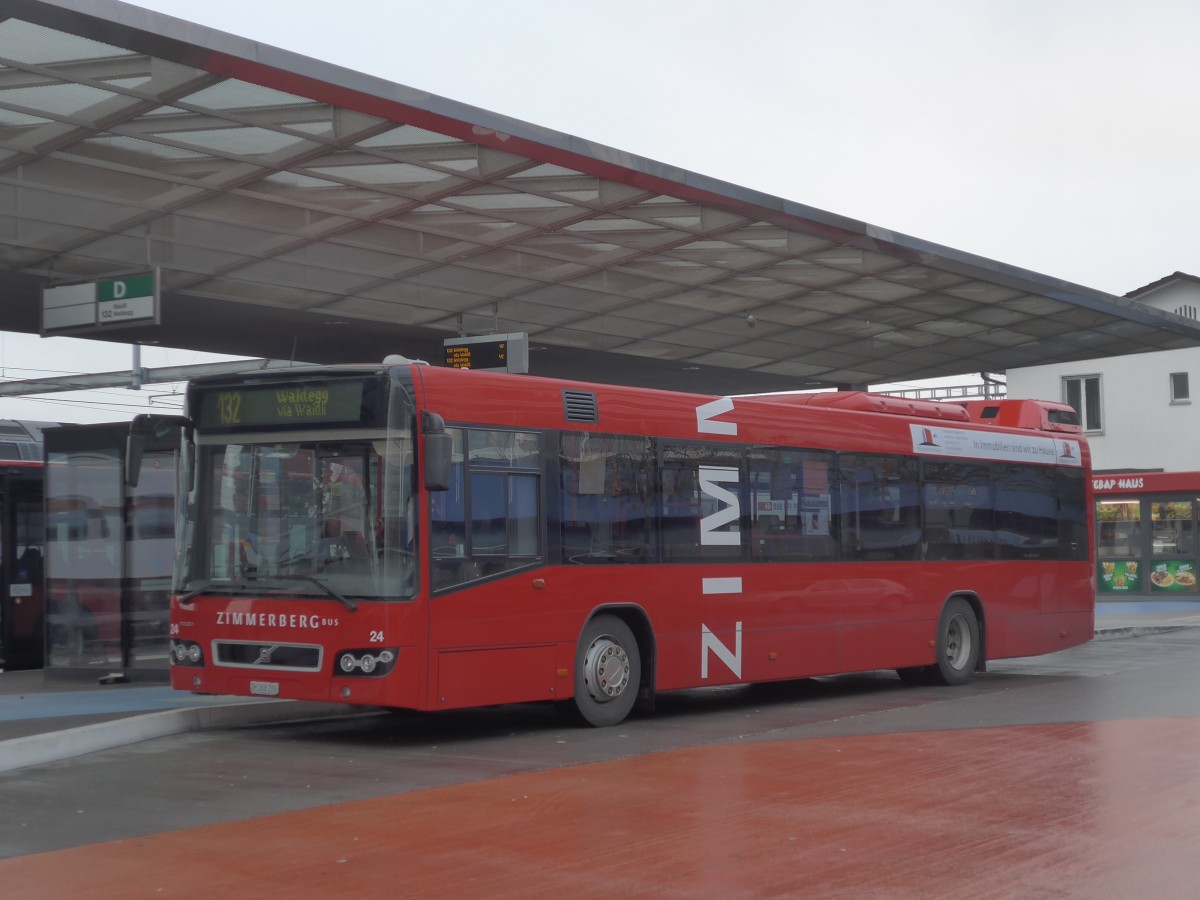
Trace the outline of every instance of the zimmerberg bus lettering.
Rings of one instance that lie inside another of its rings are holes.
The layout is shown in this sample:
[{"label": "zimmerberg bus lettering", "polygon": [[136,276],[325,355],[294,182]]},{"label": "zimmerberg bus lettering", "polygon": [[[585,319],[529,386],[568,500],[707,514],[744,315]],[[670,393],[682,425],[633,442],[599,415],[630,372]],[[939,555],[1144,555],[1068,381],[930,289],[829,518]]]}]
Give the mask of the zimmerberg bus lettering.
[{"label": "zimmerberg bus lettering", "polygon": [[699,433],[717,434],[737,436],[737,424],[732,422],[713,421],[715,417],[734,410],[733,398],[723,397],[705,404],[696,408],[697,422],[697,429]]},{"label": "zimmerberg bus lettering", "polygon": [[702,646],[701,679],[708,679],[708,657],[709,651],[713,654],[730,669],[737,678],[741,679],[742,635],[742,622],[735,622],[736,635],[735,640],[735,649],[732,653],[710,630],[706,625],[701,624],[701,642]]},{"label": "zimmerberg bus lettering", "polygon": [[[719,507],[701,520],[701,545],[735,546],[740,544],[740,532],[736,529],[740,518],[740,502],[737,494],[718,485],[718,483],[728,483],[739,484],[739,472],[736,468],[699,466],[699,482],[702,492],[715,500]],[[720,531],[716,530],[732,522],[735,527],[729,531]]]},{"label": "zimmerberg bus lettering", "polygon": [[[741,542],[740,530],[722,531],[716,530],[732,522],[736,528],[740,520],[740,502],[738,494],[718,485],[730,483],[740,486],[739,469],[728,467],[700,466],[698,472],[701,491],[718,502],[718,509],[701,520],[701,545],[736,546]],[[701,680],[708,679],[708,662],[710,653],[727,666],[737,679],[741,680],[742,646],[742,624],[739,620],[736,625],[735,649],[731,651],[701,622]],[[698,433],[737,435],[737,423],[713,421],[714,417],[734,410],[733,398],[724,397],[696,408]],[[724,578],[701,578],[702,594],[741,594],[743,589],[741,577]]]},{"label": "zimmerberg bus lettering", "polygon": [[339,620],[324,618],[317,615],[287,614],[217,611],[217,625],[248,627],[275,627],[307,630],[339,626]]}]

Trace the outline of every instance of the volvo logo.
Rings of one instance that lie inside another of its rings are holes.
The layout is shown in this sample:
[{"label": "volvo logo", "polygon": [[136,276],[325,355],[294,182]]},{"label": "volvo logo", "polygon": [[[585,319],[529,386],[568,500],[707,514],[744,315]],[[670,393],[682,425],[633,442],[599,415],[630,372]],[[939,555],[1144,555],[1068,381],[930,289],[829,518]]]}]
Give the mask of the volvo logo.
[{"label": "volvo logo", "polygon": [[278,645],[272,646],[264,646],[260,647],[257,659],[255,663],[257,665],[265,665],[270,662],[272,654],[276,650]]}]

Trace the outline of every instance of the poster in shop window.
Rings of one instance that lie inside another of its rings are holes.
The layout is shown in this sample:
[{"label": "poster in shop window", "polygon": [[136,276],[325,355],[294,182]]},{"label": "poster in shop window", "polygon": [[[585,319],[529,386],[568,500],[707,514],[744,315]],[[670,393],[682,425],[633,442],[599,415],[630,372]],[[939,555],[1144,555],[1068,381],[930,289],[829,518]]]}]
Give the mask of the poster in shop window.
[{"label": "poster in shop window", "polygon": [[1104,593],[1138,592],[1141,588],[1139,562],[1135,561],[1107,560],[1101,560],[1098,584],[1099,592]]},{"label": "poster in shop window", "polygon": [[1197,577],[1193,561],[1155,561],[1150,574],[1151,593],[1166,593],[1170,594],[1195,593],[1197,586]]}]

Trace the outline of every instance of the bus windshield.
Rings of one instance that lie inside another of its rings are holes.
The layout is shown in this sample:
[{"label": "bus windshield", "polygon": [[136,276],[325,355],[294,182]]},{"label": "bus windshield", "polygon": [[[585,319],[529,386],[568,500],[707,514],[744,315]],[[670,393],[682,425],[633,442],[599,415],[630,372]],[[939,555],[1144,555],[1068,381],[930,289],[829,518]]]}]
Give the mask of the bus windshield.
[{"label": "bus windshield", "polygon": [[390,439],[341,439],[335,430],[312,440],[283,440],[278,432],[259,442],[251,435],[240,435],[226,443],[205,443],[197,448],[196,489],[187,525],[193,548],[188,569],[177,588],[181,593],[231,589],[257,594],[277,590],[296,595],[376,600],[412,598],[416,585],[410,434],[395,435]]}]

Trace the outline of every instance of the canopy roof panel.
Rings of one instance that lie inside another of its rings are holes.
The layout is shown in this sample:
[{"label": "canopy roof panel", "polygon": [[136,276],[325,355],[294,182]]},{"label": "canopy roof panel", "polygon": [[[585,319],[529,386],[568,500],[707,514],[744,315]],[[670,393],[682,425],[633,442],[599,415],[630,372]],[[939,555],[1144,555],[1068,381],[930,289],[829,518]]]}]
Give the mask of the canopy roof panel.
[{"label": "canopy roof panel", "polygon": [[439,359],[442,338],[492,332],[529,332],[534,372],[707,390],[744,391],[900,381],[1186,346],[1200,342],[1196,323],[1137,303],[888,231],[111,0],[0,0],[0,281],[9,329],[38,332],[41,286],[108,277],[158,266],[164,290],[162,325],[105,331],[108,339],[321,362],[363,361],[391,352]]}]

